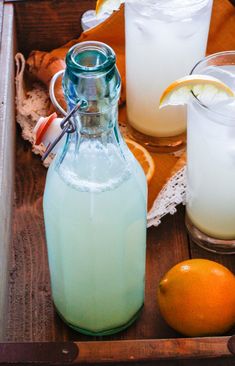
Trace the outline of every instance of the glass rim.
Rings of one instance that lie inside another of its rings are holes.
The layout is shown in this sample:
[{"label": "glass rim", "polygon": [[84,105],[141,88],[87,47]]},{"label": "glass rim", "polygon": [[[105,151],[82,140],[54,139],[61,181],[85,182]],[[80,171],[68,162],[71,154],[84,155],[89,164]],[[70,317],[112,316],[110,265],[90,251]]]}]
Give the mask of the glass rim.
[{"label": "glass rim", "polygon": [[[208,3],[212,1],[213,0],[196,0],[194,4],[192,4],[192,2],[187,4],[183,4],[179,6],[177,4],[177,7],[178,9],[191,8],[194,6],[195,6],[205,3],[205,6],[209,4]],[[169,4],[168,4],[164,6],[164,2],[158,0],[159,2],[159,6],[161,9],[165,9],[166,7],[171,9],[175,9],[175,5],[169,6]]]},{"label": "glass rim", "polygon": [[[194,1],[193,5],[192,2],[187,4],[177,4],[177,9],[190,9],[199,5],[204,4],[204,6],[198,10],[204,9],[208,4],[209,4],[213,2],[213,0],[194,0]],[[155,0],[154,6],[158,5],[156,10],[160,9],[161,10],[167,9],[174,10],[176,9],[175,5],[170,5],[168,4],[164,5],[164,1],[160,0]],[[129,4],[138,3],[143,4],[143,0],[126,0],[126,3]],[[149,5],[147,1],[146,2],[146,6],[148,6]]]},{"label": "glass rim", "polygon": [[[209,60],[217,59],[217,58],[221,56],[225,56],[234,55],[234,66],[235,64],[235,50],[230,50],[226,51],[223,51],[211,54],[207,56],[206,56],[197,62],[192,69],[189,75],[198,74],[194,72],[197,68],[200,65]],[[214,110],[210,107],[205,105],[192,93],[193,97],[193,99],[199,107],[215,116],[220,117],[227,120],[228,121],[234,121],[235,119],[235,114],[232,118],[227,115]],[[225,124],[225,123],[214,121],[221,124]]]},{"label": "glass rim", "polygon": [[[66,56],[66,65],[74,69],[79,72],[87,73],[88,74],[94,72],[106,72],[114,66],[116,62],[116,55],[113,49],[105,43],[97,41],[85,41],[76,44],[70,48]],[[104,62],[98,65],[92,66],[85,66],[80,64],[75,60],[75,56],[79,53],[88,50],[94,50],[98,51],[103,54],[106,58]]]}]

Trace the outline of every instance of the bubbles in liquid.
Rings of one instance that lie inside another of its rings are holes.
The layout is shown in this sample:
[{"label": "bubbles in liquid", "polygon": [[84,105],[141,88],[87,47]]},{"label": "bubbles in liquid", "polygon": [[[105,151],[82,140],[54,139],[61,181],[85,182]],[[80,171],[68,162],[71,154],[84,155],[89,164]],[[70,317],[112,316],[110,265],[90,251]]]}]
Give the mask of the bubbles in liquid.
[{"label": "bubbles in liquid", "polygon": [[75,155],[75,151],[68,151],[65,157],[66,161],[66,164],[60,166],[59,174],[63,181],[65,181],[67,185],[77,190],[84,191],[101,192],[115,189],[130,177],[130,166],[131,162],[123,159],[117,147],[109,142],[106,147],[97,141],[86,141],[80,144],[79,155]]}]

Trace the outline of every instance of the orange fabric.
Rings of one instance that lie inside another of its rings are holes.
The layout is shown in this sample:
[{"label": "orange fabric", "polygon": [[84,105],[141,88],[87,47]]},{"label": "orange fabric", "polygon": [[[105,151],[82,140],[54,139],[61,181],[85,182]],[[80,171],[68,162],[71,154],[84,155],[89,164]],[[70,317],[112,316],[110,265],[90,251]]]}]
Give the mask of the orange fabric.
[{"label": "orange fabric", "polygon": [[[52,60],[55,58],[64,58],[69,48],[76,43],[82,41],[95,40],[105,42],[113,48],[117,56],[117,65],[121,75],[123,85],[121,97],[122,101],[125,101],[125,43],[124,20],[123,5],[121,10],[112,14],[106,21],[94,28],[82,33],[79,39],[71,41],[61,48],[53,50],[48,54],[38,51],[35,53],[39,56],[34,59],[44,59],[40,55],[46,54]],[[217,52],[223,50],[235,49],[235,9],[228,0],[214,0],[214,5],[208,47],[208,53]],[[154,200],[169,177],[179,169],[185,162],[185,155],[180,159],[172,155],[162,154],[152,154],[156,165],[155,174],[149,186],[149,209]],[[119,118],[121,122],[126,122],[125,106],[121,106]],[[32,63],[32,57],[28,59],[28,64]],[[48,72],[49,62],[46,66]],[[55,72],[53,68],[53,73]]]},{"label": "orange fabric", "polygon": [[[151,153],[155,163],[155,172],[153,177],[148,187],[148,209],[150,209],[155,199],[162,188],[167,181],[168,178],[170,177],[184,165],[185,161],[185,154],[180,158],[176,157],[171,154],[163,154]],[[126,110],[125,106],[119,107],[119,121],[125,124],[126,120]]]},{"label": "orange fabric", "polygon": [[[113,13],[107,20],[96,27],[85,32],[83,32],[78,41],[85,41],[92,40],[104,42],[113,48],[117,56],[117,66],[121,75],[122,79],[122,90],[121,97],[122,101],[125,101],[125,41],[124,18],[124,8],[123,5],[119,11]],[[71,44],[76,44],[73,40]]]}]

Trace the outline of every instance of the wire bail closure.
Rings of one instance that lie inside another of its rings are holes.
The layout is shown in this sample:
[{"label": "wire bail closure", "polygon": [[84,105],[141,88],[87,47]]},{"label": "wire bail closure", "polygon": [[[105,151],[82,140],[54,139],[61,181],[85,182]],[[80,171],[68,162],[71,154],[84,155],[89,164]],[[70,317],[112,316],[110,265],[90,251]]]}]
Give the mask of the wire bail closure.
[{"label": "wire bail closure", "polygon": [[70,120],[73,115],[79,110],[82,104],[82,101],[79,101],[77,105],[68,113],[66,117],[64,117],[60,124],[60,126],[62,130],[60,134],[48,147],[43,155],[41,160],[44,161],[52,151],[57,144],[65,134],[66,133],[72,133],[76,131],[76,129],[74,123]]},{"label": "wire bail closure", "polygon": [[71,120],[71,117],[79,110],[83,103],[83,101],[82,100],[78,102],[72,110],[67,114],[66,112],[61,106],[58,102],[55,96],[54,91],[55,82],[57,81],[58,77],[64,74],[65,70],[60,70],[55,74],[51,80],[49,90],[50,98],[54,107],[60,111],[65,117],[63,119],[60,124],[61,130],[62,130],[59,136],[50,144],[48,146],[46,150],[41,159],[43,161],[45,160],[65,134],[66,133],[72,133],[76,131],[76,128],[74,124]]}]

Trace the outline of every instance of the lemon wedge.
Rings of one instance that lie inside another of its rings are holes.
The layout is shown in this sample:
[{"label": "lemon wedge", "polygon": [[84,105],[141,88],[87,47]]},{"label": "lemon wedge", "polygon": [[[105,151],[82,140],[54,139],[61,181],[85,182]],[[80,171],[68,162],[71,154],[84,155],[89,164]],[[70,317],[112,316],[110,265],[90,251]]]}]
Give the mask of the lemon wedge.
[{"label": "lemon wedge", "polygon": [[168,86],[162,94],[160,98],[160,103],[159,107],[161,108],[165,107],[169,105],[182,105],[187,104],[190,100],[193,93],[203,104],[207,105],[211,105],[227,99],[230,97],[235,97],[234,91],[227,85],[218,79],[214,77],[206,75],[198,75],[194,74],[196,75],[191,75],[178,79]]},{"label": "lemon wedge", "polygon": [[103,16],[106,13],[110,13],[110,14],[114,11],[119,9],[121,4],[125,2],[125,0],[97,0],[96,5],[96,15],[99,17]]}]

